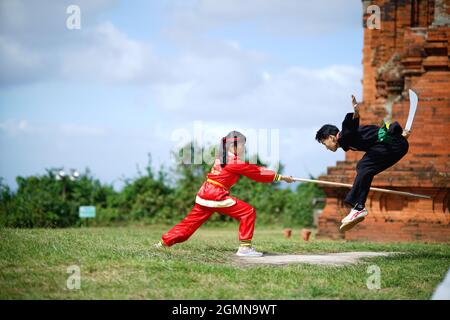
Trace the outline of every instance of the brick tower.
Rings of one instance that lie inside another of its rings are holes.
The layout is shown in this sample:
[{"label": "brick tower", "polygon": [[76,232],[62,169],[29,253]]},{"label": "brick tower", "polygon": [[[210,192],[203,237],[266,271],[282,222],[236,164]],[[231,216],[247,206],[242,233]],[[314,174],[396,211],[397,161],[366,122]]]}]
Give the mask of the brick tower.
[{"label": "brick tower", "polygon": [[[450,65],[449,61],[450,45],[450,0],[375,0],[377,1],[363,1],[364,16],[363,21],[364,28],[369,15],[366,10],[369,5],[378,5],[381,13],[381,29],[364,29],[363,68],[363,99],[361,109],[361,124],[379,124],[381,120],[396,120],[404,127],[409,110],[408,89],[413,89],[419,97],[418,107],[409,140],[410,145],[409,152],[400,162],[385,172],[375,177],[372,186],[429,195],[432,199],[409,198],[376,192],[370,192],[366,205],[370,213],[363,222],[344,234],[339,232],[340,220],[348,212],[343,205],[343,200],[349,189],[322,187],[327,195],[326,205],[319,219],[317,236],[323,238],[380,241],[429,241],[450,242]],[[355,170],[357,161],[362,157],[362,153],[349,151],[346,155],[345,161],[340,161],[333,167],[329,167],[326,175],[319,178],[330,181],[352,183],[356,174]]]}]

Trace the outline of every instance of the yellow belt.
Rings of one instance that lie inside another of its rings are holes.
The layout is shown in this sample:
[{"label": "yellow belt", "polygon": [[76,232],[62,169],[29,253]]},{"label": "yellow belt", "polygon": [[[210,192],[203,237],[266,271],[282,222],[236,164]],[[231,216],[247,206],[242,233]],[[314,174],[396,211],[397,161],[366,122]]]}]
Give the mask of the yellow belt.
[{"label": "yellow belt", "polygon": [[209,178],[208,177],[207,182],[209,182],[216,185],[220,186],[227,190],[228,190],[228,188],[224,186],[224,185],[219,182],[216,181]]}]

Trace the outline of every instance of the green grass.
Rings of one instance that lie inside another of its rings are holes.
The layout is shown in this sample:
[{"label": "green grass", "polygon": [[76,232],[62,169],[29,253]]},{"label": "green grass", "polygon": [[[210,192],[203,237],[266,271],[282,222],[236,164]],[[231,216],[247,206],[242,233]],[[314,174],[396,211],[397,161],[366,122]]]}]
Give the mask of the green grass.
[{"label": "green grass", "polygon": [[[254,242],[258,249],[268,253],[298,254],[355,251],[396,251],[404,254],[388,257],[380,257],[364,260],[359,264],[339,267],[296,264],[285,266],[241,266],[233,255],[237,246],[237,224],[221,228],[204,226],[188,241],[165,250],[155,250],[152,246],[168,228],[164,226],[103,228],[51,229],[0,229],[0,299],[429,299],[434,289],[443,278],[450,265],[450,250],[447,244],[403,243],[388,244],[317,240],[313,238],[308,242],[301,240],[298,229],[291,239],[285,239],[281,228],[256,227]],[[366,284],[368,276],[367,269],[373,263],[381,268],[381,290],[369,290]],[[66,268],[77,264],[81,270],[81,290],[67,290],[66,282],[69,275]]]}]

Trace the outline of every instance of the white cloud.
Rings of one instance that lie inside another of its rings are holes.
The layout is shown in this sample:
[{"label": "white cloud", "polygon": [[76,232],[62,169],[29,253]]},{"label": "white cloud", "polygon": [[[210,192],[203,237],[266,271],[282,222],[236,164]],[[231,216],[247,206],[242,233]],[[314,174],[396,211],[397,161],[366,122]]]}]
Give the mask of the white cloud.
[{"label": "white cloud", "polygon": [[[168,18],[171,30],[185,35],[174,39],[179,46],[177,55],[169,57],[157,55],[149,42],[133,39],[110,22],[103,22],[94,26],[95,19],[88,19],[113,3],[113,1],[91,1],[80,2],[84,22],[81,30],[75,32],[65,29],[65,7],[70,2],[64,1],[55,6],[50,1],[37,4],[19,1],[13,5],[8,2],[2,2],[2,18],[0,36],[0,53],[2,72],[0,83],[8,84],[48,79],[88,81],[106,83],[152,84],[160,90],[160,99],[167,101],[189,99],[195,101],[202,100],[206,94],[210,100],[240,96],[260,85],[271,76],[263,67],[272,61],[265,53],[242,49],[238,41],[231,39],[216,39],[203,37],[214,25],[263,17],[273,29],[291,19],[301,27],[315,25],[327,28],[347,25],[348,21],[342,18],[348,10],[353,10],[354,4],[343,7],[342,2],[300,1],[289,0],[280,2],[266,0],[232,1],[220,1],[200,0],[189,3],[176,1],[167,6],[170,13]],[[344,70],[334,70],[335,76],[340,80]],[[330,78],[334,74],[322,74],[323,78]],[[201,26],[198,31],[194,24]]]},{"label": "white cloud", "polygon": [[[230,76],[231,80],[224,80],[223,74],[231,71],[225,64],[223,72],[218,66],[211,76],[187,73],[186,77],[190,76],[185,86],[166,84],[154,88],[157,105],[168,110],[175,111],[178,117],[185,119],[221,120],[226,123],[248,123],[264,127],[295,127],[308,125],[322,121],[327,122],[339,119],[342,114],[350,104],[350,97],[352,93],[359,94],[360,87],[361,69],[349,66],[334,66],[318,69],[310,69],[299,67],[291,67],[278,73],[259,73],[258,67],[249,72],[256,78],[253,82],[239,79],[241,73],[237,72]],[[214,95],[214,88],[225,86],[224,91],[229,90],[227,95]]]},{"label": "white cloud", "polygon": [[7,38],[0,35],[0,84],[12,84],[31,81],[32,80],[37,80],[44,72],[44,66],[43,57],[38,53],[28,48],[16,41]]},{"label": "white cloud", "polygon": [[82,21],[82,28],[78,31],[67,30],[66,23],[67,16],[66,9],[73,1],[67,0],[57,1],[47,0],[35,1],[15,0],[13,1],[0,1],[0,84],[5,86],[57,79],[61,80],[61,65],[65,55],[70,53],[74,50],[87,45],[90,33],[94,25],[96,15],[113,4],[116,0],[80,0],[76,3],[81,7]]},{"label": "white cloud", "polygon": [[[287,0],[283,1],[252,0],[246,1],[196,1],[188,3],[183,1],[174,1],[168,7],[172,14],[167,26],[176,47],[175,53],[163,55],[149,42],[131,36],[110,22],[93,23],[98,20],[82,18],[82,30],[70,33],[65,27],[65,3],[53,6],[53,2],[17,2],[15,8],[0,6],[0,85],[52,79],[70,84],[67,80],[93,84],[129,84],[145,92],[143,106],[154,108],[165,120],[154,118],[148,128],[137,128],[135,133],[76,123],[40,124],[25,120],[10,120],[0,123],[1,138],[11,135],[21,136],[25,146],[31,144],[30,136],[39,141],[41,146],[36,152],[58,147],[56,155],[63,161],[70,158],[63,151],[71,149],[72,157],[80,163],[97,163],[93,169],[105,170],[105,158],[126,160],[133,171],[136,157],[144,157],[149,150],[165,164],[171,148],[170,133],[177,128],[196,120],[203,120],[208,137],[222,136],[232,129],[280,129],[282,144],[281,161],[297,169],[300,162],[313,172],[323,169],[327,158],[330,165],[337,155],[323,155],[324,151],[314,140],[314,131],[324,123],[339,123],[343,115],[350,106],[350,94],[360,92],[361,70],[352,66],[324,64],[323,68],[308,68],[301,64],[281,65],[265,52],[257,52],[243,46],[238,40],[214,38],[209,32],[215,28],[254,21],[258,32],[288,35],[322,35],[354,26],[353,13],[360,19],[360,3],[336,2]],[[89,0],[81,4],[83,17],[94,16],[98,9],[109,6],[111,1],[93,1],[97,8],[89,9]],[[128,170],[117,162],[107,162],[110,167],[104,176],[120,176],[115,166]],[[81,153],[72,150],[72,145],[89,151]],[[27,155],[28,149],[24,147],[19,155]],[[48,160],[42,155],[42,166]],[[98,104],[111,102],[98,99]],[[217,138],[209,138],[204,141],[213,142]]]},{"label": "white cloud", "polygon": [[[176,70],[176,79],[183,84],[188,84],[190,90],[186,91],[186,86],[179,86],[178,89],[188,94],[187,99],[199,100],[205,97],[212,99],[226,100],[231,99],[243,94],[260,82],[261,78],[257,63],[245,52],[240,53],[236,52],[221,52],[214,55],[206,56],[200,51],[193,51],[183,55],[178,59],[172,62]],[[171,83],[163,83],[162,86],[171,86]]]},{"label": "white cloud", "polygon": [[0,122],[0,133],[3,133],[11,136],[15,136],[25,134],[32,134],[37,132],[41,130],[34,125],[32,125],[29,121],[24,119],[20,120],[13,120],[11,119],[6,121]]},{"label": "white cloud", "polygon": [[108,129],[98,126],[93,126],[71,123],[63,123],[58,125],[52,124],[37,123],[24,119],[18,120],[10,119],[0,123],[0,132],[10,136],[31,135],[35,137],[52,136],[81,137],[103,137],[108,133]]},{"label": "white cloud", "polygon": [[280,35],[320,35],[332,33],[351,28],[360,27],[360,18],[362,11],[362,6],[359,0],[348,1],[336,0],[320,0],[310,1],[288,0],[279,1],[273,0],[229,0],[225,1],[207,0],[190,1],[188,6],[185,0],[172,0],[169,12],[171,20],[167,28],[168,33],[177,37],[188,36],[193,31],[201,33],[212,28],[227,26],[245,21],[247,23],[253,21],[260,31]]},{"label": "white cloud", "polygon": [[[76,3],[82,8],[82,29],[77,31],[68,31],[65,25],[66,8],[72,1],[66,0],[57,2],[46,0],[36,2],[18,1],[0,1],[0,48],[1,72],[0,83],[5,85],[46,79],[96,81],[107,83],[159,83],[168,82],[191,83],[183,74],[197,76],[194,85],[211,90],[211,95],[225,95],[236,94],[238,87],[245,91],[246,85],[262,80],[255,74],[262,70],[254,70],[254,66],[269,61],[264,53],[241,49],[239,42],[233,39],[215,40],[206,34],[216,27],[233,24],[238,26],[240,22],[259,21],[265,28],[256,27],[258,32],[263,33],[265,29],[273,31],[280,30],[282,35],[328,33],[355,26],[355,20],[359,22],[361,7],[360,2],[322,1],[233,0],[223,1],[201,0],[188,2],[178,0],[170,2],[166,7],[167,13],[164,17],[170,34],[180,34],[172,39],[179,48],[179,54],[173,58],[159,56],[153,51],[150,43],[131,38],[109,22],[97,23],[95,17],[101,12],[115,4],[114,0],[81,0]],[[210,82],[208,77],[217,78]]]},{"label": "white cloud", "polygon": [[89,137],[106,136],[107,132],[107,129],[105,128],[100,127],[96,126],[90,126],[74,124],[63,124],[59,126],[58,131],[62,134],[67,136],[82,137]]},{"label": "white cloud", "polygon": [[62,67],[62,71],[63,77],[70,79],[81,79],[91,81],[99,81],[105,83],[119,83],[163,81],[170,76],[171,72],[163,60],[154,55],[150,46],[144,42],[131,39],[124,33],[119,30],[110,22],[106,22],[101,24],[87,34],[87,40],[72,51],[67,53],[63,56]]},{"label": "white cloud", "polygon": [[66,27],[66,20],[69,16],[66,11],[67,7],[75,3],[81,8],[82,28],[91,27],[96,20],[94,19],[98,14],[111,7],[117,0],[79,0],[75,1],[69,0],[42,0],[38,1],[18,0],[4,0],[0,2],[0,33],[7,36],[10,36],[37,47],[61,43],[65,41],[76,33],[69,31]]}]

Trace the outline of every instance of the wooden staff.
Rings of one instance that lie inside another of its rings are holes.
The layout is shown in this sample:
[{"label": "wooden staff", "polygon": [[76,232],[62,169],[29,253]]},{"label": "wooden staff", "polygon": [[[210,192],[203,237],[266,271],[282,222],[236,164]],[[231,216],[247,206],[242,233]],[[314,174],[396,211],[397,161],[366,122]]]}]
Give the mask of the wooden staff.
[{"label": "wooden staff", "polygon": [[[400,195],[404,196],[420,198],[431,199],[431,196],[426,195],[416,194],[408,192],[399,191],[380,188],[372,187],[371,186],[370,190],[373,191],[381,192]],[[348,184],[335,182],[321,180],[317,180],[300,178],[294,178],[294,181],[304,182],[308,182],[312,183],[329,185],[339,187],[345,187],[352,188],[352,184]]]}]

